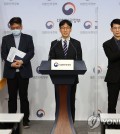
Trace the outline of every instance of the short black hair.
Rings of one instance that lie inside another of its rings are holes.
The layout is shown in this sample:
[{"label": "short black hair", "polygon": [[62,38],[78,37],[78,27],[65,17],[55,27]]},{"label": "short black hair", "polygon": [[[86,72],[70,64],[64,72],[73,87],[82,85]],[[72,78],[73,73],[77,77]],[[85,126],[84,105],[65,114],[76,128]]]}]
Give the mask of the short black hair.
[{"label": "short black hair", "polygon": [[70,21],[66,19],[65,19],[63,20],[59,23],[59,27],[60,29],[62,25],[63,26],[65,23],[70,26],[71,29],[72,25],[71,21]]},{"label": "short black hair", "polygon": [[9,27],[15,23],[21,25],[22,25],[22,19],[19,17],[13,17],[13,19],[12,17],[8,23],[8,27]]},{"label": "short black hair", "polygon": [[120,25],[120,19],[116,19],[112,20],[112,21],[110,25],[111,25],[111,29],[113,26],[113,24],[117,24]]}]

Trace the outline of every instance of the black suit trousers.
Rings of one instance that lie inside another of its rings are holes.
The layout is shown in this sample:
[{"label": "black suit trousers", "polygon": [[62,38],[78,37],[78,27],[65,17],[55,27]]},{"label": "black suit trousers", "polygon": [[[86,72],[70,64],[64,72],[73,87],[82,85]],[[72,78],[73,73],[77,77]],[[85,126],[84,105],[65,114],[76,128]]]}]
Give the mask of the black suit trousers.
[{"label": "black suit trousers", "polygon": [[28,90],[29,78],[23,78],[21,77],[19,72],[16,72],[15,77],[12,79],[7,79],[8,91],[9,96],[8,107],[8,112],[11,113],[16,113],[17,111],[17,99],[18,93],[19,91],[20,105],[20,109],[21,113],[24,113],[24,116],[23,121],[28,121],[29,115],[29,107],[28,94]]},{"label": "black suit trousers", "polygon": [[[71,115],[72,115],[73,123],[75,120],[75,101],[76,87],[78,85],[74,84],[70,86],[72,87],[71,88],[70,101]],[[57,85],[55,85],[55,100],[57,104],[57,93],[56,90],[57,92],[56,88],[57,90]],[[57,106],[56,109],[57,111]]]},{"label": "black suit trousers", "polygon": [[116,113],[116,107],[118,99],[120,88],[120,82],[118,83],[107,83],[108,91],[108,113]]}]

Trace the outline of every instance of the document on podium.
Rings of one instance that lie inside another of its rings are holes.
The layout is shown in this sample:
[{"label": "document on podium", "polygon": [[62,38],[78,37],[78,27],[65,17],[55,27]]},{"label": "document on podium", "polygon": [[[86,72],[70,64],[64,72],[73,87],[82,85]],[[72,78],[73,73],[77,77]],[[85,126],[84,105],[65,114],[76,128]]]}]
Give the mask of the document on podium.
[{"label": "document on podium", "polygon": [[23,57],[27,54],[23,52],[14,47],[11,47],[9,53],[7,57],[7,61],[12,62],[16,59],[17,60],[19,60],[23,58]]}]

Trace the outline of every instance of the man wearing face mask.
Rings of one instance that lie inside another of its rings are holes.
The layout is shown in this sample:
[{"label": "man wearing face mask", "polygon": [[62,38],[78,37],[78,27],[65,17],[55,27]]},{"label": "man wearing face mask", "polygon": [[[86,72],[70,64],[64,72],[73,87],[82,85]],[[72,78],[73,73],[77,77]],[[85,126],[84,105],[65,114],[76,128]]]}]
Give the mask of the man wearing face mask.
[{"label": "man wearing face mask", "polygon": [[[21,18],[17,17],[14,17],[9,21],[8,26],[11,30],[12,34],[7,35],[2,38],[1,52],[1,56],[4,61],[5,61],[4,70],[3,74],[4,78],[7,78],[8,92],[9,96],[8,107],[8,112],[11,113],[16,113],[17,111],[17,95],[19,91],[20,105],[20,109],[21,113],[24,113],[23,124],[24,128],[28,128],[29,126],[29,107],[28,94],[28,90],[29,78],[33,77],[32,76],[32,71],[31,64],[30,60],[33,58],[34,54],[34,46],[32,36],[25,34],[22,33],[22,22]],[[21,59],[14,59],[14,61],[12,62],[7,61],[7,57],[10,49],[11,47],[15,47],[19,50],[27,54]]]}]

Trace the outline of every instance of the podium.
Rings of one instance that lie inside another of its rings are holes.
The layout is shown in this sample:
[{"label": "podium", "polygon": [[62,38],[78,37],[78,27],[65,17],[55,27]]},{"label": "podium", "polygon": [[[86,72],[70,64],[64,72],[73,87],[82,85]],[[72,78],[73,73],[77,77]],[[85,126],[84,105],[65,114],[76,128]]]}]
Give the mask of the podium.
[{"label": "podium", "polygon": [[76,77],[79,74],[83,75],[86,71],[87,70],[85,65],[84,61],[76,61],[78,60],[74,61],[74,70],[51,70],[51,61],[42,61],[39,67],[39,73],[46,75],[46,74],[51,76],[50,77],[52,81],[52,83],[57,85],[57,89],[54,90],[57,90],[57,99],[56,108],[55,121],[52,129],[50,134],[76,134],[74,127],[72,118],[71,114],[70,105],[70,99],[71,85],[74,84]]}]

